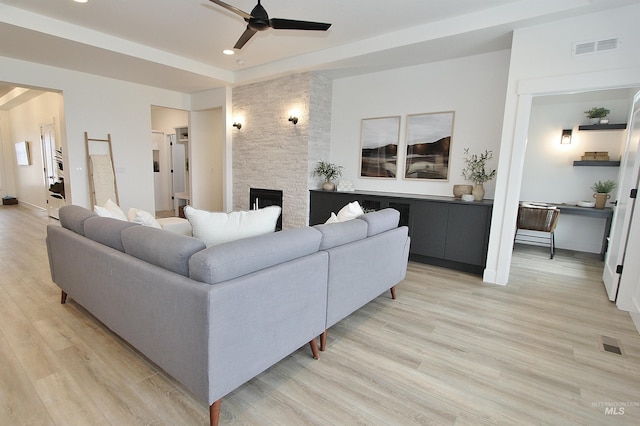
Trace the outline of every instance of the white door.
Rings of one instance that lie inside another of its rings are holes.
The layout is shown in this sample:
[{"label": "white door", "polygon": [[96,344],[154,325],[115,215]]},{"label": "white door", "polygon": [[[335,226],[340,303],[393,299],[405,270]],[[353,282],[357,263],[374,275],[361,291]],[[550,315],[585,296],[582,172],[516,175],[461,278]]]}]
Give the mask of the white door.
[{"label": "white door", "polygon": [[185,176],[185,161],[186,159],[185,144],[177,143],[175,134],[169,135],[171,151],[171,167],[172,187],[171,194],[173,198],[175,213],[177,217],[178,213],[178,201],[176,197],[176,193],[182,193],[186,191]]},{"label": "white door", "polygon": [[617,297],[620,275],[617,271],[618,265],[623,265],[623,261],[627,244],[630,223],[635,199],[630,197],[631,190],[637,188],[640,165],[640,157],[638,153],[638,147],[640,140],[640,91],[635,96],[629,123],[627,140],[620,170],[617,181],[618,189],[616,197],[617,204],[615,209],[609,241],[608,250],[606,254],[603,279],[608,296],[611,301],[615,301]]},{"label": "white door", "polygon": [[63,181],[59,179],[58,168],[58,162],[56,158],[56,149],[54,124],[48,124],[40,126],[41,145],[43,154],[43,165],[45,198],[45,204],[50,217],[58,218],[58,210],[63,202],[63,195],[59,192],[53,192],[48,189],[52,188],[58,188],[53,186],[55,184],[64,185]]},{"label": "white door", "polygon": [[622,310],[636,313],[640,313],[640,262],[638,262],[638,256],[640,253],[640,209],[637,205],[630,214],[631,218],[623,263],[623,267],[619,282],[619,286],[616,303],[617,307]]}]

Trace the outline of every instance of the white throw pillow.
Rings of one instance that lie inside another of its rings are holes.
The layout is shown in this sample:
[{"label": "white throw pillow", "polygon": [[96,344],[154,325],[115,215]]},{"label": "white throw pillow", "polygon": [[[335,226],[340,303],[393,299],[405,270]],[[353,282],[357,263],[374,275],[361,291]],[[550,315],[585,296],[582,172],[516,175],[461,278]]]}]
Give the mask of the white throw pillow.
[{"label": "white throw pillow", "polygon": [[140,209],[134,208],[130,208],[128,212],[128,221],[156,228],[162,228],[160,224],[152,214],[146,211]]},{"label": "white throw pillow", "polygon": [[345,206],[338,212],[337,217],[338,221],[341,222],[349,220],[354,219],[364,214],[363,210],[357,201],[353,201],[355,202],[350,203]]},{"label": "white throw pillow", "polygon": [[339,221],[335,213],[333,212],[332,212],[329,219],[324,223],[327,224],[335,223],[339,222]]},{"label": "white throw pillow", "polygon": [[193,236],[203,241],[207,247],[212,246],[226,242],[274,232],[278,218],[281,212],[281,207],[277,206],[270,206],[257,210],[230,212],[232,213],[212,212],[196,209],[190,206],[186,206],[184,212],[192,227]]},{"label": "white throw pillow", "polygon": [[115,203],[110,199],[108,199],[104,206],[99,206],[95,205],[94,210],[98,215],[104,217],[108,217],[120,220],[127,221],[127,217],[121,208]]}]

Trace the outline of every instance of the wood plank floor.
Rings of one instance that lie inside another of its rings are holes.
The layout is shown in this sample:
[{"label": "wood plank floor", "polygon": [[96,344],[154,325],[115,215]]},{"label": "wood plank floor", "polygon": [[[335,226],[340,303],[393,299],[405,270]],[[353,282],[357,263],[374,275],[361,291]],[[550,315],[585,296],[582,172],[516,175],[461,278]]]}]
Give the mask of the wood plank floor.
[{"label": "wood plank floor", "polygon": [[[640,337],[627,313],[618,310],[607,298],[601,280],[602,263],[597,257],[561,251],[550,261],[544,248],[515,247],[511,283],[505,287],[482,284],[480,277],[410,262],[407,279],[398,286],[398,299],[394,301],[385,294],[330,329],[327,351],[316,362],[305,346],[223,399],[221,417],[223,425],[383,425],[572,424],[581,425],[640,424]],[[60,306],[60,291],[50,280],[44,237],[46,224],[53,221],[42,212],[19,206],[2,206],[0,214],[0,425],[206,425],[209,409],[72,301]],[[600,344],[603,335],[619,341],[623,355],[602,351]]]}]

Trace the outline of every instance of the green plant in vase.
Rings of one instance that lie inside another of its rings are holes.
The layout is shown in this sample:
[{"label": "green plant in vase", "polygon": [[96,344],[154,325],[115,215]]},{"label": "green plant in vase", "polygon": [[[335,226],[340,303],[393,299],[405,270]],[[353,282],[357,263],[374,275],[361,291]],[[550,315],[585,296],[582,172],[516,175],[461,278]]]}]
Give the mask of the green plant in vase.
[{"label": "green plant in vase", "polygon": [[608,194],[615,189],[616,185],[615,181],[611,180],[603,181],[598,181],[590,188],[596,193],[592,194],[595,199],[595,208],[602,209],[605,207],[607,201],[611,196]]},{"label": "green plant in vase", "polygon": [[610,112],[610,110],[606,108],[602,107],[593,107],[588,110],[584,111],[591,124],[598,124],[602,122],[606,118]]},{"label": "green plant in vase", "polygon": [[469,154],[469,148],[465,148],[464,153],[464,157],[465,167],[462,172],[462,176],[468,181],[473,182],[475,185],[472,192],[476,201],[481,201],[484,197],[484,189],[483,184],[495,178],[496,174],[496,169],[487,169],[486,163],[493,158],[493,151],[487,150],[480,154]]},{"label": "green plant in vase", "polygon": [[324,178],[324,182],[321,188],[326,191],[331,191],[335,190],[335,183],[331,182],[342,175],[342,167],[332,163],[320,160],[311,174],[314,176],[318,176]]}]

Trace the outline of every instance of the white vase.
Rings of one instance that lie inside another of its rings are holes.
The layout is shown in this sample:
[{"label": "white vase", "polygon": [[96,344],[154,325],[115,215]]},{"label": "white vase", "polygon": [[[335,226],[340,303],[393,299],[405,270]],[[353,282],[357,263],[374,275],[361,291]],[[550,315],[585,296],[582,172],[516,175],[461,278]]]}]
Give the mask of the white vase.
[{"label": "white vase", "polygon": [[476,184],[473,189],[472,191],[472,195],[474,196],[475,201],[482,201],[484,197],[485,193],[485,190],[482,184]]}]

